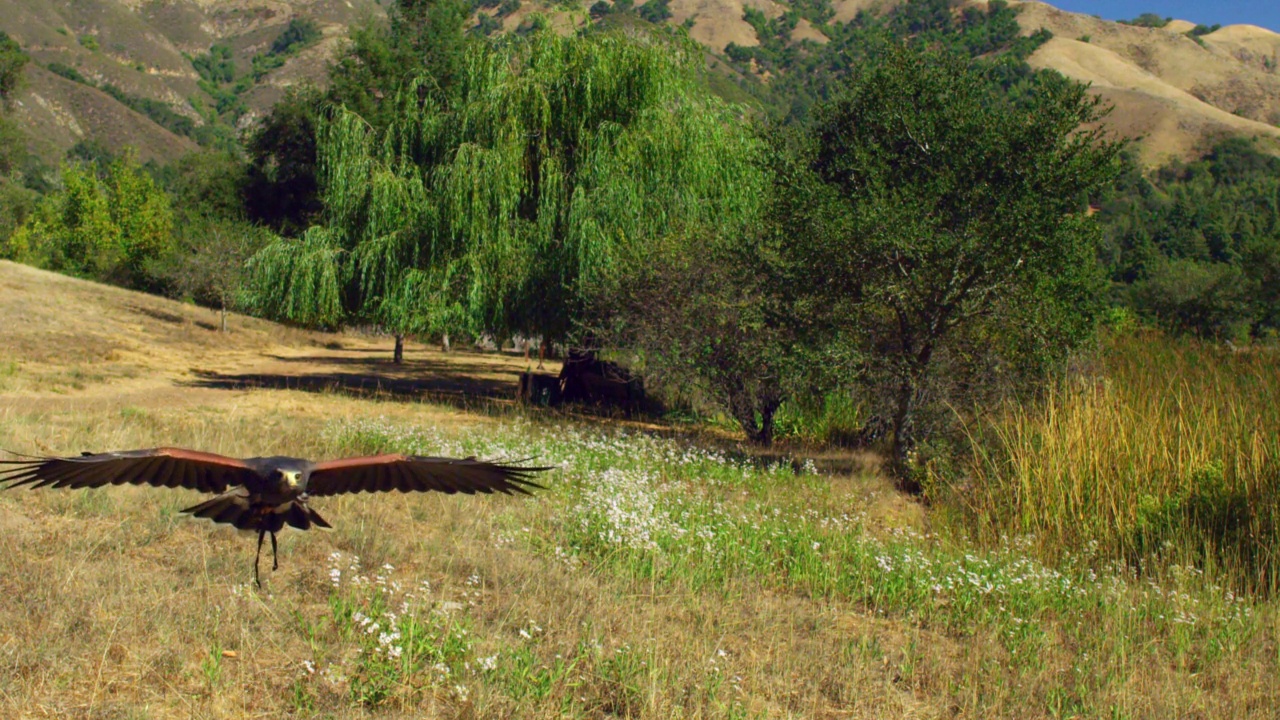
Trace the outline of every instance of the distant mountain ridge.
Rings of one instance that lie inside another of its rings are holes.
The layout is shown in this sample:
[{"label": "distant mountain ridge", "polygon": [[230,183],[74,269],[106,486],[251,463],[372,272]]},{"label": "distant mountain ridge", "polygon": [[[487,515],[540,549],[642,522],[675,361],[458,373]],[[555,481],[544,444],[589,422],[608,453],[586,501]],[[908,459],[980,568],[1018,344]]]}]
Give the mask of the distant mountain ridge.
[{"label": "distant mountain ridge", "polygon": [[[323,81],[326,63],[353,23],[385,16],[387,0],[0,0],[0,28],[16,39],[33,59],[27,70],[27,88],[18,97],[13,112],[30,133],[37,153],[53,161],[80,140],[95,138],[109,147],[135,145],[143,159],[167,160],[197,147],[195,139],[219,102],[192,62],[216,44],[227,46],[236,77],[253,74],[255,80],[221,101],[241,103],[240,127],[250,126],[296,82]],[[1090,84],[1116,108],[1108,122],[1119,134],[1140,138],[1140,157],[1149,165],[1196,155],[1222,136],[1243,135],[1263,138],[1266,146],[1280,149],[1280,34],[1258,27],[1237,25],[1192,34],[1193,24],[1175,20],[1160,28],[1127,25],[1060,10],[1042,2],[1012,2],[1025,35],[1045,27],[1055,36],[1028,59],[1032,67],[1053,69]],[[689,26],[690,35],[718,55],[731,43],[746,47],[759,44],[754,27],[743,18],[748,7],[773,19],[790,7],[774,0],[668,0],[669,24]],[[525,1],[477,11],[502,31],[512,31],[534,12],[549,14],[553,26],[568,31],[589,21],[587,9]],[[294,19],[306,19],[319,29],[319,39],[269,66],[255,66],[252,58],[264,54]],[[859,11],[882,12],[896,4],[895,0],[831,0],[832,23],[850,21]],[[825,42],[823,27],[802,19],[791,32],[792,43]],[[967,0],[964,5],[986,6],[986,0]]]}]

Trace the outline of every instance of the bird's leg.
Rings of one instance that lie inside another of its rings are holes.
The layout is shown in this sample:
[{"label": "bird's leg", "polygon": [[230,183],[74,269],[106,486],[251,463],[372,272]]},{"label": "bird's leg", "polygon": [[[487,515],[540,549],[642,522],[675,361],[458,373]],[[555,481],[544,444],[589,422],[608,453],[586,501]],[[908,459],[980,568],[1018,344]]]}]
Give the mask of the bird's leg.
[{"label": "bird's leg", "polygon": [[275,571],[278,569],[277,544],[277,540],[275,531],[270,533],[273,556],[273,566],[272,570]]},{"label": "bird's leg", "polygon": [[[255,563],[254,567],[255,573],[255,582],[260,589],[261,585],[259,573],[259,563],[263,540],[266,530],[260,530],[257,545],[257,552],[255,556]],[[273,542],[274,540],[274,533],[273,535]]]}]

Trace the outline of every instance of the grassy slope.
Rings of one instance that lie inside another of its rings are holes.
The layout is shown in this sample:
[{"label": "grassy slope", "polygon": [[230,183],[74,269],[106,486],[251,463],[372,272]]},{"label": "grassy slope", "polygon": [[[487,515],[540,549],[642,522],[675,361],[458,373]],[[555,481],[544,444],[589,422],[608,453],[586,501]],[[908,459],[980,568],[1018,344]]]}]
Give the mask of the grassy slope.
[{"label": "grassy slope", "polygon": [[0,447],[47,453],[174,444],[236,455],[280,453],[324,457],[388,450],[514,457],[536,455],[561,467],[546,477],[551,489],[532,499],[389,496],[332,498],[317,506],[335,530],[282,534],[282,565],[260,592],[249,586],[252,537],[178,515],[193,493],[125,487],[86,492],[20,491],[0,498],[0,676],[0,713],[8,717],[73,714],[88,717],[260,717],[264,716],[549,717],[1268,717],[1277,703],[1275,607],[1232,598],[1189,569],[1139,581],[1120,569],[1100,572],[1082,557],[1048,568],[1026,557],[1023,539],[986,553],[932,536],[929,517],[874,477],[805,473],[612,426],[521,416],[492,401],[479,413],[399,397],[238,387],[247,376],[276,387],[355,385],[354,377],[406,382],[434,373],[440,383],[511,393],[520,358],[463,353],[446,356],[411,344],[408,374],[386,363],[387,342],[287,330],[237,317],[228,336],[213,332],[214,313],[0,261]]},{"label": "grassy slope", "polygon": [[[41,68],[54,61],[73,67],[93,82],[114,84],[130,95],[165,102],[177,112],[197,120],[200,116],[189,101],[195,97],[208,106],[209,100],[197,86],[198,75],[183,54],[197,56],[219,41],[234,45],[238,71],[247,73],[252,55],[265,50],[294,16],[316,19],[329,39],[264,77],[263,88],[245,95],[251,113],[261,114],[280,98],[286,85],[320,78],[336,43],[349,25],[384,12],[376,0],[293,0],[268,4],[239,0],[213,4],[176,1],[138,3],[121,0],[70,1],[0,0],[0,28],[18,40]],[[172,142],[172,135],[144,116],[132,112],[104,93],[85,104],[72,101],[85,93],[48,82],[42,69],[29,70],[29,87],[17,100],[30,111],[18,115],[34,139],[36,151],[52,162],[78,140],[93,136],[113,148],[135,145],[144,157],[173,158],[195,146],[184,138],[180,143]],[[51,131],[41,108],[60,107],[62,115]],[[80,38],[91,37],[98,47],[85,47]]]}]

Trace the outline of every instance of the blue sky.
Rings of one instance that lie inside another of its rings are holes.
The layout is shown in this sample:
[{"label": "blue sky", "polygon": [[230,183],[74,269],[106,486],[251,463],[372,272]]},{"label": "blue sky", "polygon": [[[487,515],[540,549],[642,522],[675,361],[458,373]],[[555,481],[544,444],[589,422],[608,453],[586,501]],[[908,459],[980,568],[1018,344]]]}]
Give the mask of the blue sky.
[{"label": "blue sky", "polygon": [[1259,25],[1280,33],[1280,0],[1046,0],[1050,5],[1073,12],[1098,15],[1109,20],[1130,19],[1146,12],[1152,12],[1165,17],[1173,17],[1207,25],[1251,24]]}]

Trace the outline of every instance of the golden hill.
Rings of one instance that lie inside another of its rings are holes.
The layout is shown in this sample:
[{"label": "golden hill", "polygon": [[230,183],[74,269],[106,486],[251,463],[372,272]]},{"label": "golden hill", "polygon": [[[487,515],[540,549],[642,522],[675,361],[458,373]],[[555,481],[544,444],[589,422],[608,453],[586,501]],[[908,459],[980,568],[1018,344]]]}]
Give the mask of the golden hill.
[{"label": "golden hill", "polygon": [[1229,26],[1202,37],[1199,42],[1185,34],[1190,23],[1176,21],[1163,28],[1144,28],[1106,21],[1087,15],[1065,12],[1040,2],[1020,2],[1019,22],[1028,34],[1044,26],[1055,36],[1028,61],[1033,67],[1054,69],[1071,78],[1092,84],[1097,92],[1116,106],[1108,122],[1120,135],[1142,138],[1139,148],[1147,165],[1193,155],[1224,135],[1260,136],[1275,144],[1280,139],[1280,76],[1275,71],[1275,58],[1280,49],[1280,35],[1254,26]]},{"label": "golden hill", "polygon": [[[112,84],[131,96],[162,102],[195,122],[203,122],[198,107],[210,105],[190,60],[218,42],[232,47],[238,76],[248,71],[252,55],[266,50],[292,18],[309,18],[319,23],[324,39],[271,72],[242,97],[250,111],[240,120],[246,128],[280,98],[290,84],[323,80],[326,63],[352,24],[386,14],[378,0],[0,0],[0,28],[16,38],[33,57],[26,88],[14,110],[32,133],[37,152],[53,160],[80,139],[97,138],[110,147],[137,145],[143,158],[169,159],[195,146],[189,139],[172,134],[99,90],[58,77],[45,69],[51,62],[71,67],[95,84]],[[1108,122],[1119,135],[1138,138],[1141,157],[1147,165],[1196,155],[1223,135],[1259,136],[1280,147],[1280,34],[1255,26],[1233,25],[1195,39],[1187,34],[1195,25],[1178,19],[1159,29],[1136,27],[1060,10],[1041,2],[1012,2],[1020,7],[1019,23],[1028,35],[1043,26],[1055,36],[1029,60],[1034,67],[1054,69],[1069,77],[1093,84],[1095,91],[1116,106]],[[672,25],[692,20],[691,35],[716,55],[731,43],[750,47],[760,42],[742,15],[748,6],[776,18],[788,7],[782,0],[671,0]],[[512,31],[533,12],[549,12],[554,26],[569,31],[585,22],[585,12],[528,1],[502,19],[503,30]],[[833,0],[834,22],[847,22],[860,11],[883,12],[900,0]],[[793,32],[793,40],[826,41],[822,29],[803,20]]]}]

